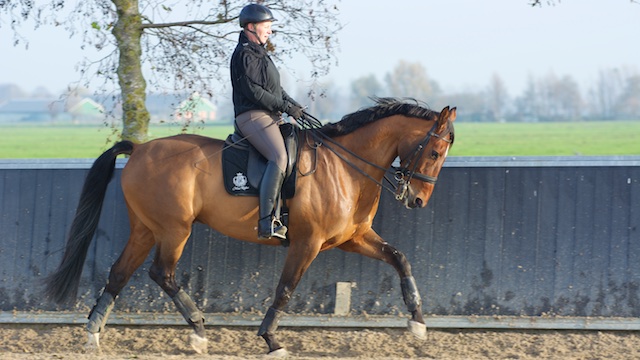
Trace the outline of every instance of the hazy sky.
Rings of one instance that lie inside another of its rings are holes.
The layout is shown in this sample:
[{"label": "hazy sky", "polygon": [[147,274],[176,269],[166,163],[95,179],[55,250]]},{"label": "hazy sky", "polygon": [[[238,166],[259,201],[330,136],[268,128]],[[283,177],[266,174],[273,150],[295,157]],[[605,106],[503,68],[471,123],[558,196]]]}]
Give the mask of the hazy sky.
[{"label": "hazy sky", "polygon": [[[380,80],[401,60],[422,63],[429,76],[436,80],[446,91],[480,89],[488,85],[492,74],[497,73],[502,77],[512,95],[520,94],[529,76],[542,77],[552,72],[559,76],[571,75],[584,87],[590,85],[601,69],[626,66],[640,71],[640,4],[624,0],[563,0],[554,6],[530,7],[527,0],[398,0],[394,1],[380,0],[364,1],[343,0],[339,5],[345,28],[339,35],[341,49],[338,55],[339,66],[333,68],[329,76],[338,86],[346,87],[351,80],[374,73]],[[29,50],[12,46],[11,30],[4,23],[0,31],[0,83],[16,83],[29,92],[41,85],[56,93],[78,78],[74,65],[86,54],[80,51],[80,38],[70,38],[64,30],[47,27],[34,32],[27,32],[30,42]],[[289,68],[304,70],[304,64],[288,63]]]}]

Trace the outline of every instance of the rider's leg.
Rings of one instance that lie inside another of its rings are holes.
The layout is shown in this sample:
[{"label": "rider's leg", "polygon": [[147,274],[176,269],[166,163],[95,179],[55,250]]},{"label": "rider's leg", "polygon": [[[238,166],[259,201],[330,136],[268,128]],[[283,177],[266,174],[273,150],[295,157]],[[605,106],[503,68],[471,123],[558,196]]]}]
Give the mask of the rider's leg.
[{"label": "rider's leg", "polygon": [[258,239],[267,239],[271,237],[286,238],[287,228],[274,217],[274,210],[284,178],[284,172],[278,168],[276,163],[269,161],[261,182],[260,187],[259,217],[258,228]]},{"label": "rider's leg", "polygon": [[285,239],[287,229],[278,219],[274,218],[274,208],[284,179],[284,175],[287,165],[287,157],[285,145],[277,123],[280,118],[264,111],[249,111],[239,115],[236,119],[237,126],[255,148],[269,161],[264,175],[260,185],[260,205],[258,229],[258,238],[267,239],[273,236]]}]

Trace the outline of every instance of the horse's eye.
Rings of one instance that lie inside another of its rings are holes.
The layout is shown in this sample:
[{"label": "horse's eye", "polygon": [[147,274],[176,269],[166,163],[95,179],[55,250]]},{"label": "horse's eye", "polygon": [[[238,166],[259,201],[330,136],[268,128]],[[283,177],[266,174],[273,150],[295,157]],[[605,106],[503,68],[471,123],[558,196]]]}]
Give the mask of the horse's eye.
[{"label": "horse's eye", "polygon": [[440,155],[437,151],[433,150],[431,154],[431,156],[433,160],[437,160],[438,159]]}]

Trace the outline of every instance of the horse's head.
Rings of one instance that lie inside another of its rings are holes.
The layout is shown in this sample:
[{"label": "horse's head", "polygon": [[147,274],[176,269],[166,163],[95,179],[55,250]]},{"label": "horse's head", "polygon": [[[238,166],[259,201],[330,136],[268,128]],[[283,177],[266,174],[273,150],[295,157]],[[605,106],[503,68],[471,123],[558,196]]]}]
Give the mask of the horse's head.
[{"label": "horse's head", "polygon": [[400,157],[400,166],[396,170],[396,179],[398,183],[396,194],[396,199],[403,202],[407,208],[420,208],[426,205],[432,193],[440,171],[448,154],[449,149],[454,140],[453,122],[456,117],[456,107],[450,109],[447,105],[438,115],[432,126],[426,133],[422,132],[418,135],[412,134],[398,144],[398,153]]}]

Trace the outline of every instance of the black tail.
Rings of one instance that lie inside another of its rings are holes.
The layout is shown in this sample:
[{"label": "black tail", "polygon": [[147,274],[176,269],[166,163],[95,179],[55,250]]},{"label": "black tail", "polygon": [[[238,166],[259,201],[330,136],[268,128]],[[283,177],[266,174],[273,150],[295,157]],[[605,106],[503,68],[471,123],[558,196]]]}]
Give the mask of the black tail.
[{"label": "black tail", "polygon": [[116,144],[100,156],[93,164],[88,174],[83,187],[75,217],[71,226],[64,254],[61,263],[56,271],[45,278],[46,296],[57,303],[63,303],[76,298],[82,270],[89,246],[98,225],[107,186],[111,179],[114,171],[116,157],[121,154],[131,154],[133,150],[133,142],[124,141]]}]

